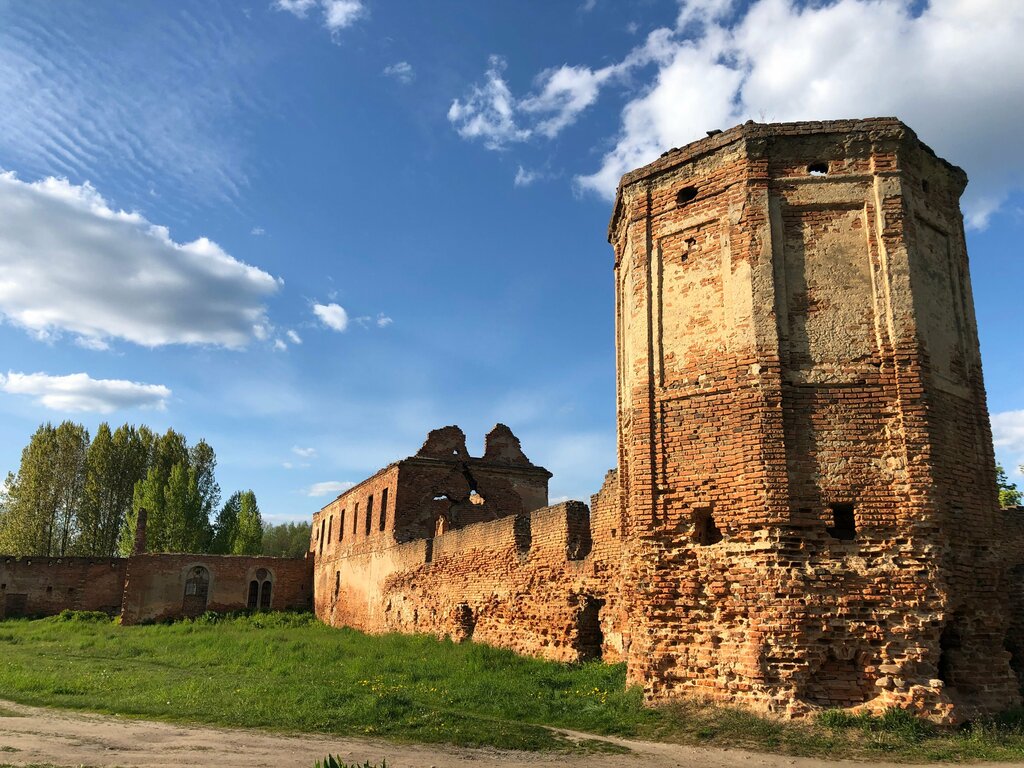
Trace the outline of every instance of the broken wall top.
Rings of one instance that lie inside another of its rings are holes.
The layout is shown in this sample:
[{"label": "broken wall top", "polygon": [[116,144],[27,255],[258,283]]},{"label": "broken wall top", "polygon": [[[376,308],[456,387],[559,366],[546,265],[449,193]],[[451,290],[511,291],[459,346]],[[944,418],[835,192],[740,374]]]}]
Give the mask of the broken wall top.
[{"label": "broken wall top", "polygon": [[933,150],[918,138],[912,129],[895,117],[878,117],[874,118],[763,124],[751,120],[723,131],[708,131],[708,137],[667,151],[654,161],[623,176],[617,188],[612,216],[608,228],[608,241],[614,243],[615,233],[623,212],[623,192],[629,186],[666,172],[682,164],[717,151],[733,143],[741,141],[833,135],[858,136],[872,141],[879,140],[905,142],[919,149],[946,169],[955,179],[962,191],[967,182],[966,173],[959,167],[937,156]]}]

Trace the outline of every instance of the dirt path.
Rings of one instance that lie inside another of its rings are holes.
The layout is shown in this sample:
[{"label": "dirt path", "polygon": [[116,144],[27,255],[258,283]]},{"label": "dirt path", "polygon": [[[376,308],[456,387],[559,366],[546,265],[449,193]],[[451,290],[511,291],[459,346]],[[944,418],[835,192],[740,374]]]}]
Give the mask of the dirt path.
[{"label": "dirt path", "polygon": [[[284,736],[255,731],[197,726],[186,726],[24,706],[0,701],[0,765],[116,766],[126,768],[164,766],[223,766],[283,768],[312,768],[315,760],[330,752],[350,762],[378,762],[386,757],[389,768],[458,768],[537,768],[541,766],[569,766],[578,768],[775,768],[782,766],[804,768],[823,765],[821,760],[756,754],[737,750],[715,749],[610,739],[630,749],[632,754],[570,757],[517,752],[397,745],[386,742],[316,735]],[[844,763],[862,768],[881,768],[888,763]]]}]

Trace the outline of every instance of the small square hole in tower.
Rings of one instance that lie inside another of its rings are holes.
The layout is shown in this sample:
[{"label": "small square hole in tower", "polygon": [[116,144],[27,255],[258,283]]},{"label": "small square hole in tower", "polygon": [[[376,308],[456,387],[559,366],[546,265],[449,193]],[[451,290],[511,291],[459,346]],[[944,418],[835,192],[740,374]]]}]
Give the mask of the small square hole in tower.
[{"label": "small square hole in tower", "polygon": [[711,509],[700,509],[694,510],[693,517],[694,524],[693,537],[695,543],[701,546],[713,545],[723,540],[723,536],[715,522],[713,513]]},{"label": "small square hole in tower", "polygon": [[827,528],[828,534],[835,539],[847,541],[855,539],[856,535],[856,520],[853,503],[837,503],[830,506],[833,521],[833,525]]}]

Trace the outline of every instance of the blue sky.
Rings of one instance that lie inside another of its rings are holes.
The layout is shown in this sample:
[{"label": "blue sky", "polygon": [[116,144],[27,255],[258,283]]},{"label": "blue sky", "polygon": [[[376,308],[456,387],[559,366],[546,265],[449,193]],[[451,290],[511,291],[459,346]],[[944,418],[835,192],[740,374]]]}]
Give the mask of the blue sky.
[{"label": "blue sky", "polygon": [[1018,137],[1024,116],[1024,5],[1011,0],[789,2],[785,0],[470,2],[397,3],[380,0],[263,0],[259,2],[0,2],[0,470],[16,469],[21,448],[40,421],[73,418],[92,428],[102,420],[172,427],[215,446],[224,493],[252,487],[270,520],[305,519],[339,488],[418,448],[428,429],[457,422],[478,452],[485,432],[498,420],[510,424],[532,459],[554,471],[550,495],[587,498],[615,461],[612,253],[604,238],[617,177],[670,148],[750,118],[762,121],[896,115],[973,179],[963,203],[990,405],[999,456],[1009,468],[1024,461],[1024,388],[1019,295],[1024,284],[1024,150]]}]

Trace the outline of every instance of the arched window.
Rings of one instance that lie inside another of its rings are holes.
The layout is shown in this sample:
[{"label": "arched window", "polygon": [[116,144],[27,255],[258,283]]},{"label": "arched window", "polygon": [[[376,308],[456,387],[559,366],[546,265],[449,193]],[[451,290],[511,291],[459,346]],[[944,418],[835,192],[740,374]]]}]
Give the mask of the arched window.
[{"label": "arched window", "polygon": [[208,570],[202,566],[194,566],[190,570],[185,582],[182,612],[185,617],[197,617],[206,611],[210,578]]},{"label": "arched window", "polygon": [[249,589],[247,605],[249,610],[270,610],[272,603],[272,575],[267,569],[261,568],[255,572],[254,577],[249,584]]}]

